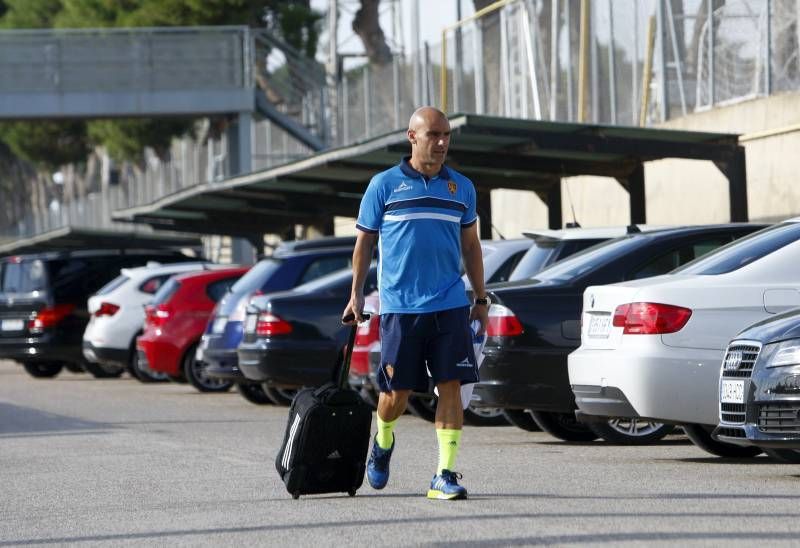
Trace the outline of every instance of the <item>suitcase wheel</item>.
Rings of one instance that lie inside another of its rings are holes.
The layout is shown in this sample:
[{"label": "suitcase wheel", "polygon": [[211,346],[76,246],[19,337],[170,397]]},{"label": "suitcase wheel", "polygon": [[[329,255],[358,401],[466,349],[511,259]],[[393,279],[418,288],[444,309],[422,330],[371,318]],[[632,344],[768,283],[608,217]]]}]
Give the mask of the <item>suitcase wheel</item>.
[{"label": "suitcase wheel", "polygon": [[296,491],[292,493],[292,498],[295,500],[299,499],[300,495],[300,492],[298,491]]}]

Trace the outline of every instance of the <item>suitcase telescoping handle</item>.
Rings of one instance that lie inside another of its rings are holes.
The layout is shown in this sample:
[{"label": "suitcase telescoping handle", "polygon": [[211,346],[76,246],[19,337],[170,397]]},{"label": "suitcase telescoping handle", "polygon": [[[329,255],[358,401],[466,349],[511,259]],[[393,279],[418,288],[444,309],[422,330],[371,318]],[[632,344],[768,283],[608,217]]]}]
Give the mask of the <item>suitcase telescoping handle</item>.
[{"label": "suitcase telescoping handle", "polygon": [[[349,384],[349,375],[350,365],[358,324],[354,323],[351,327],[348,337],[348,340],[344,357],[335,382],[341,388],[347,388]],[[344,324],[354,320],[354,314],[349,314],[341,319]],[[370,314],[362,313],[361,315],[364,321],[368,321],[370,318]]]}]

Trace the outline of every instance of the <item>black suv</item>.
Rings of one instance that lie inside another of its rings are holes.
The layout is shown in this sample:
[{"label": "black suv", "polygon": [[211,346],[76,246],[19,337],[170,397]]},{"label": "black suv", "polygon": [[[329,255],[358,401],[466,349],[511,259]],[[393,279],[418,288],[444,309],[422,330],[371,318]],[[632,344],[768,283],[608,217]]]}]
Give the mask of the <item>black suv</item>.
[{"label": "black suv", "polygon": [[20,362],[33,377],[54,377],[65,367],[74,371],[88,371],[97,377],[118,376],[122,370],[108,371],[101,366],[86,362],[82,355],[82,336],[90,317],[86,306],[87,298],[119,274],[121,268],[141,266],[152,260],[164,263],[187,261],[187,257],[181,253],[161,250],[87,250],[79,251],[49,252],[0,258],[0,359],[11,359]]}]

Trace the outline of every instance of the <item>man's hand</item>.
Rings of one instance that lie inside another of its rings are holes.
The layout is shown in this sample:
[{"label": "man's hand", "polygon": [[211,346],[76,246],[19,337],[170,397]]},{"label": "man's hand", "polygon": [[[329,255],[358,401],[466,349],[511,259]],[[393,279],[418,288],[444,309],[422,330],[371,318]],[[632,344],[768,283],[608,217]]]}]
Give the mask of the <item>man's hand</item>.
[{"label": "man's hand", "polygon": [[488,305],[473,304],[470,311],[470,323],[474,320],[480,320],[481,326],[477,334],[478,338],[479,337],[485,334],[488,323]]},{"label": "man's hand", "polygon": [[364,297],[363,295],[353,295],[343,312],[342,317],[343,319],[349,316],[353,317],[352,321],[342,322],[351,326],[354,323],[359,323],[363,321]]}]

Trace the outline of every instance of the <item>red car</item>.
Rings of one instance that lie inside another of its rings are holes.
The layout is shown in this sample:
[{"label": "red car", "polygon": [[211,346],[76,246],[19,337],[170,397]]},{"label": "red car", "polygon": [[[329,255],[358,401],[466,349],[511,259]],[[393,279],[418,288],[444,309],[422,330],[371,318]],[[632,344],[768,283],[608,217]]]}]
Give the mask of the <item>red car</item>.
[{"label": "red car", "polygon": [[216,303],[248,269],[238,267],[194,272],[173,277],[162,286],[146,309],[143,334],[137,339],[138,356],[142,363],[154,371],[166,373],[171,379],[180,382],[187,381],[201,392],[221,392],[231,388],[231,382],[208,377],[205,373],[205,364],[195,359],[197,346]]}]

